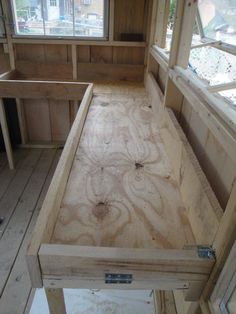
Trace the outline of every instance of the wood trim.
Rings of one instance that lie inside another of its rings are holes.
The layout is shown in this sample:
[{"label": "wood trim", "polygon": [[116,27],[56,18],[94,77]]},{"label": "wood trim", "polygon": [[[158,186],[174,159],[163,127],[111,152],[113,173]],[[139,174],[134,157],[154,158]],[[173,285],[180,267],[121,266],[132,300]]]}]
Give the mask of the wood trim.
[{"label": "wood trim", "polygon": [[116,248],[106,247],[92,247],[68,245],[46,244],[42,244],[39,253],[40,267],[41,265],[43,280],[47,286],[53,283],[57,287],[101,288],[114,289],[114,285],[105,283],[105,274],[113,273],[132,274],[133,279],[131,284],[116,284],[116,288],[131,289],[157,288],[160,289],[187,289],[186,300],[194,300],[198,298],[201,293],[203,286],[214,263],[214,259],[199,258],[196,248],[192,248],[181,250],[149,249]]},{"label": "wood trim", "polygon": [[157,18],[156,29],[155,42],[160,48],[165,48],[166,42],[167,27],[169,14],[170,10],[170,0],[160,0],[158,1]]},{"label": "wood trim", "polygon": [[223,216],[220,222],[219,228],[213,243],[213,246],[216,252],[216,256],[217,260],[210,277],[209,280],[204,289],[203,295],[203,299],[206,300],[209,298],[212,291],[221,271],[223,268],[226,261],[228,255],[233,245],[236,238],[236,227],[235,229],[236,223],[236,180],[235,182],[232,191]]},{"label": "wood trim", "polygon": [[112,42],[114,41],[114,22],[115,8],[115,4],[114,0],[110,0],[109,3],[109,41]]},{"label": "wood trim", "polygon": [[15,44],[45,44],[66,45],[70,45],[74,44],[78,46],[110,46],[131,47],[146,47],[146,42],[138,42],[118,41],[113,41],[99,40],[95,41],[87,40],[75,40],[51,39],[42,39],[22,38],[13,38],[12,41]]},{"label": "wood trim", "polygon": [[53,231],[53,227],[60,208],[60,205],[66,185],[68,177],[76,150],[80,139],[92,96],[93,92],[93,86],[91,83],[87,89],[84,96],[67,140],[59,162],[44,202],[34,230],[27,254],[27,263],[33,287],[41,287],[42,285],[41,272],[38,260],[38,251],[42,242],[48,242]]},{"label": "wood trim", "polygon": [[236,275],[236,263],[235,265],[236,257],[236,239],[234,243],[234,244],[226,261],[224,265],[223,269],[215,286],[212,294],[210,298],[212,309],[213,309],[213,313],[221,313],[220,310],[220,306],[223,301],[224,303],[224,299],[226,295],[227,291],[230,287],[230,284],[232,280]]},{"label": "wood trim", "polygon": [[206,89],[210,92],[213,93],[226,90],[235,89],[236,89],[236,81],[234,81],[232,82],[221,84],[210,86]]},{"label": "wood trim", "polygon": [[1,97],[11,98],[15,98],[34,99],[32,98],[41,99],[43,98],[48,99],[55,99],[60,100],[58,99],[69,100],[81,100],[87,87],[88,87],[88,83],[69,82],[55,81],[43,81],[11,80],[0,80],[0,91]]}]

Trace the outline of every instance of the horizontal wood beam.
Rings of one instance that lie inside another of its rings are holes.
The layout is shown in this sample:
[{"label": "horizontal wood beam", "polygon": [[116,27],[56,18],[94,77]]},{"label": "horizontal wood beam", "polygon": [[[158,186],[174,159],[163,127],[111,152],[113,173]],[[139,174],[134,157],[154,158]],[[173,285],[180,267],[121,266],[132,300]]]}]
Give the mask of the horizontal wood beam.
[{"label": "horizontal wood beam", "polygon": [[113,41],[91,40],[87,40],[61,39],[46,38],[42,39],[28,38],[14,38],[13,37],[12,42],[16,44],[43,44],[64,45],[68,45],[87,46],[111,46],[132,47],[146,47],[146,42],[139,42],[119,41]]},{"label": "horizontal wood beam", "polygon": [[208,87],[207,90],[212,93],[213,93],[226,90],[235,89],[236,89],[236,81],[232,81],[234,82],[223,83],[225,84],[219,84],[212,86]]},{"label": "horizontal wood beam", "polygon": [[53,231],[56,218],[58,214],[69,174],[77,147],[80,139],[85,121],[89,108],[93,93],[93,85],[89,84],[84,96],[72,127],[68,137],[63,151],[49,188],[37,221],[27,253],[27,262],[29,271],[31,278],[32,287],[41,287],[42,283],[41,270],[38,259],[38,253],[41,243],[49,241]]},{"label": "horizontal wood beam", "polygon": [[42,244],[39,253],[40,264],[44,285],[48,286],[53,285],[58,288],[62,287],[73,288],[99,288],[114,289],[114,284],[110,283],[106,281],[106,276],[110,274],[127,274],[131,276],[131,283],[116,283],[115,289],[156,289],[167,290],[182,289],[186,290],[186,300],[197,300],[200,296],[205,283],[215,262],[214,258],[203,258],[199,257],[196,247],[181,250],[153,249],[116,248],[108,247],[92,247],[68,245],[46,244]]},{"label": "horizontal wood beam", "polygon": [[88,86],[88,83],[82,83],[54,81],[37,81],[15,80],[0,80],[0,96],[3,98],[11,98],[34,99],[55,99],[60,100],[58,99],[69,100],[81,100],[83,97],[86,90]]}]

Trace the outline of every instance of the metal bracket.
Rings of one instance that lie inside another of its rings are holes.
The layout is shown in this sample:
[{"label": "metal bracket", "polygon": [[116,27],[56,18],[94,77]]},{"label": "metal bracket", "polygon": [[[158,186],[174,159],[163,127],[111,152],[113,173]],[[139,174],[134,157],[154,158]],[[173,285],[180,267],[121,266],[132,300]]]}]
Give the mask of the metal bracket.
[{"label": "metal bracket", "polygon": [[105,283],[108,284],[131,284],[133,279],[133,275],[131,274],[116,274],[106,273],[105,276]]},{"label": "metal bracket", "polygon": [[210,246],[197,246],[198,255],[200,258],[215,259],[215,253],[214,249]]}]

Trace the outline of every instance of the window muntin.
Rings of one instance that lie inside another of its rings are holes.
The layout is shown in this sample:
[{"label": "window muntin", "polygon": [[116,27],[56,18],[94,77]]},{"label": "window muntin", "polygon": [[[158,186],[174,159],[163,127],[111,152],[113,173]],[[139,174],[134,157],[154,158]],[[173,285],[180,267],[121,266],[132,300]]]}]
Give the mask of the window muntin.
[{"label": "window muntin", "polygon": [[22,36],[38,36],[42,35],[60,37],[82,37],[103,38],[107,36],[106,32],[107,4],[107,0],[93,0],[89,1],[75,0],[66,0],[62,1],[56,0],[12,0],[12,5],[15,24],[15,34]]},{"label": "window muntin", "polygon": [[200,19],[203,33],[204,37],[206,37],[215,40],[219,40],[228,44],[236,45],[236,0],[199,0],[198,6]]}]

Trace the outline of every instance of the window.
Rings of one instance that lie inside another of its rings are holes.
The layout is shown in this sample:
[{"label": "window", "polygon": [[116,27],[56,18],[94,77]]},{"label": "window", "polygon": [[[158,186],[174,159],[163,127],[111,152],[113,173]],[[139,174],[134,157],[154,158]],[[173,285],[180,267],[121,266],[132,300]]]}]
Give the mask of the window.
[{"label": "window", "polygon": [[107,36],[107,18],[108,0],[62,0],[12,0],[12,5],[15,22],[15,31],[16,35],[33,36],[40,36],[40,35],[60,37],[86,37],[103,38]]},{"label": "window", "polygon": [[4,21],[3,23],[4,20],[3,14],[1,4],[1,2],[0,5],[0,37],[6,36],[5,35]]},{"label": "window", "polygon": [[199,0],[199,6],[198,4],[200,20],[203,36],[211,39],[218,40],[222,41],[228,44],[236,45],[236,0]]},{"label": "window", "polygon": [[57,5],[57,1],[55,0],[50,0],[50,6],[52,7],[56,7]]}]

